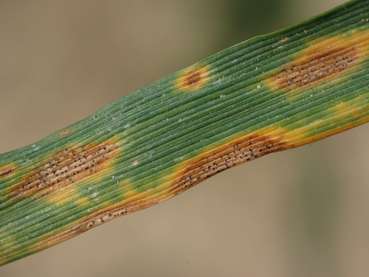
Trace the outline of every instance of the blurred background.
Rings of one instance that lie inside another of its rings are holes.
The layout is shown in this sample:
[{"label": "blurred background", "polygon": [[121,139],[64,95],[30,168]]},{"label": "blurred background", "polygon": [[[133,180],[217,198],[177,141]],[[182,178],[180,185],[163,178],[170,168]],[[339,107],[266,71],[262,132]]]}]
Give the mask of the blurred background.
[{"label": "blurred background", "polygon": [[[369,168],[368,125],[353,130],[307,147],[271,155],[216,176],[190,191],[156,207],[119,219],[43,252],[0,268],[0,277],[27,276],[76,276],[278,276],[369,276]],[[0,153],[33,142],[55,130],[61,128],[94,112],[97,108],[215,52],[257,34],[265,33],[303,21],[345,1],[341,0],[146,0],[34,1],[0,0]]]}]

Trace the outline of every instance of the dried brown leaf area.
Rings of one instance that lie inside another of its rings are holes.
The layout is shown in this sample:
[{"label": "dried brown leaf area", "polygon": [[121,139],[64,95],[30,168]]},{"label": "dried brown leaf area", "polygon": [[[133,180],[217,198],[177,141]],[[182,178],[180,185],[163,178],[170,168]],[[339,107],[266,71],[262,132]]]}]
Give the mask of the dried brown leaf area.
[{"label": "dried brown leaf area", "polygon": [[118,143],[112,140],[97,144],[88,144],[83,146],[67,148],[52,155],[39,165],[37,166],[22,178],[22,180],[11,188],[10,196],[14,198],[25,197],[36,195],[41,197],[54,191],[60,188],[68,186],[87,178],[95,176],[102,171],[110,166],[112,161],[117,154],[119,147]]},{"label": "dried brown leaf area", "polygon": [[131,184],[124,181],[121,185],[123,194],[125,189],[124,201],[95,212],[87,217],[82,218],[71,227],[56,235],[52,235],[48,238],[33,247],[33,252],[63,241],[76,235],[87,231],[104,223],[108,222],[117,217],[131,213],[151,206],[173,197],[179,193],[184,191],[212,176],[234,166],[250,161],[270,153],[286,149],[293,147],[288,138],[284,139],[279,135],[262,134],[254,134],[238,137],[200,154],[179,166],[175,172],[166,178],[161,185],[148,191],[142,192],[137,191]]},{"label": "dried brown leaf area", "polygon": [[252,134],[234,139],[227,143],[221,145],[213,150],[205,152],[192,159],[181,166],[179,170],[175,173],[174,182],[175,191],[178,193],[191,187],[214,175],[234,166],[256,159],[270,153],[287,149],[294,146],[279,136],[264,134]]},{"label": "dried brown leaf area", "polygon": [[281,90],[286,91],[306,89],[323,84],[331,80],[338,80],[356,69],[359,64],[365,59],[369,57],[369,50],[368,46],[369,38],[369,31],[359,31],[355,33],[337,36],[318,40],[310,45],[299,54],[288,64],[267,79],[269,86],[275,90]]}]

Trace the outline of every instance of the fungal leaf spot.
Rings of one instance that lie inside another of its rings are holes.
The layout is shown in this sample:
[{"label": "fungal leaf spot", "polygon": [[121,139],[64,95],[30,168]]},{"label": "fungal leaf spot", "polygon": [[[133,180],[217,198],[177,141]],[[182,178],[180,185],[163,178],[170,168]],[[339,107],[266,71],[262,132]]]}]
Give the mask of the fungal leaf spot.
[{"label": "fungal leaf spot", "polygon": [[294,146],[283,140],[278,134],[278,136],[263,134],[253,134],[234,139],[227,143],[205,152],[186,162],[177,169],[173,177],[171,177],[173,181],[172,184],[175,187],[176,193],[186,190],[208,178],[229,168],[255,159],[270,153],[293,147]]},{"label": "fungal leaf spot", "polygon": [[110,221],[118,217],[125,215],[150,207],[163,201],[173,196],[173,195],[165,192],[160,194],[150,192],[146,193],[141,191],[137,196],[126,200],[119,204],[102,210],[95,213],[87,217],[79,224],[79,228],[80,232],[84,232],[90,229],[98,226],[102,224]]},{"label": "fungal leaf spot", "polygon": [[31,196],[37,194],[41,196],[54,192],[59,188],[65,187],[90,177],[96,177],[107,169],[111,168],[112,162],[119,152],[120,147],[118,141],[112,139],[98,144],[89,144],[77,147],[70,147],[58,152],[47,159],[43,163],[39,165],[23,178],[19,183],[12,187],[10,195],[14,198]]},{"label": "fungal leaf spot", "polygon": [[369,46],[368,48],[369,35],[369,31],[359,31],[355,33],[337,36],[318,40],[313,43],[299,53],[295,59],[274,74],[266,80],[267,84],[274,90],[291,91],[299,91],[313,87],[318,86],[334,79],[338,79],[342,77],[346,74],[352,72],[356,65],[360,64],[364,59],[369,57]]},{"label": "fungal leaf spot", "polygon": [[205,86],[209,79],[209,70],[207,66],[194,66],[187,69],[185,70],[180,73],[176,80],[176,88],[181,91],[189,92],[193,92],[198,90],[204,87]]}]

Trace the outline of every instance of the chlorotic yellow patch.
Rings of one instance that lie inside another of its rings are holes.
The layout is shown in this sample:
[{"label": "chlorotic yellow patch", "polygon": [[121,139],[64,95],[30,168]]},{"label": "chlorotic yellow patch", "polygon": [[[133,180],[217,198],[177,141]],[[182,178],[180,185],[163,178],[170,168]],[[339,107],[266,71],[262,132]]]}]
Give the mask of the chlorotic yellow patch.
[{"label": "chlorotic yellow patch", "polygon": [[8,259],[1,253],[2,250],[0,249],[0,265],[6,264]]},{"label": "chlorotic yellow patch", "polygon": [[7,239],[5,239],[1,240],[0,245],[0,265],[7,263],[9,259],[8,260],[7,250],[13,248],[17,245],[17,242],[14,236],[7,233],[4,233],[0,231],[1,238],[2,237]]},{"label": "chlorotic yellow patch", "polygon": [[[288,136],[295,141],[295,146],[300,146],[305,144],[314,142],[321,139],[340,133],[344,131],[365,123],[369,121],[369,117],[367,109],[367,104],[363,104],[369,102],[362,96],[358,96],[350,101],[344,102],[339,103],[328,109],[330,115],[324,118],[319,119],[307,124],[300,128],[295,129],[289,132]],[[312,132],[310,131],[325,127],[329,125],[338,125],[329,129],[329,130],[310,135],[308,134]],[[347,123],[344,125],[337,124],[342,120],[350,116],[354,116],[356,119],[351,121],[351,123]]]},{"label": "chlorotic yellow patch", "polygon": [[58,205],[62,205],[67,203],[68,202],[72,202],[79,206],[83,206],[89,203],[89,199],[80,195],[76,187],[77,186],[71,186],[67,187],[64,187],[54,191],[47,195],[45,199],[48,203]]},{"label": "chlorotic yellow patch", "polygon": [[181,72],[177,78],[175,82],[175,86],[177,90],[185,92],[194,92],[202,88],[208,83],[209,79],[209,67],[207,66],[202,66],[196,65],[198,66],[193,66]]},{"label": "chlorotic yellow patch", "polygon": [[299,92],[306,89],[323,84],[329,81],[340,79],[345,75],[353,72],[362,61],[369,58],[369,31],[357,31],[339,35],[318,39],[311,43],[303,50],[290,62],[266,79],[266,84],[274,91],[283,91],[288,92],[292,91]]},{"label": "chlorotic yellow patch", "polygon": [[137,194],[139,192],[136,189],[129,181],[125,180],[120,183],[121,192],[124,197],[124,199],[127,199]]},{"label": "chlorotic yellow patch", "polygon": [[344,117],[348,115],[346,114],[352,115],[358,117],[360,117],[364,114],[362,113],[367,111],[367,108],[362,106],[362,104],[367,102],[367,101],[362,95],[355,98],[350,101],[338,103],[337,105],[333,106],[333,108],[329,109],[338,117]]}]

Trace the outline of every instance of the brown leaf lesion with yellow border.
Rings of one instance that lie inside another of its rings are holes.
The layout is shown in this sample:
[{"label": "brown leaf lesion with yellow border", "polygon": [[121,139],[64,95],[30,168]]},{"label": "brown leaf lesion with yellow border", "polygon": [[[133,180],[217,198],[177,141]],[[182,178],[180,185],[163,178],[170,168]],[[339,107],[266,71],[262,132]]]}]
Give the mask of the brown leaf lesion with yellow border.
[{"label": "brown leaf lesion with yellow border", "polygon": [[188,189],[210,177],[227,169],[252,160],[270,153],[279,151],[294,147],[294,145],[282,136],[260,132],[233,139],[226,143],[204,152],[198,155],[194,158],[185,162],[177,168],[174,174],[170,177],[172,180],[172,187],[174,188],[176,194]]},{"label": "brown leaf lesion with yellow border", "polygon": [[187,92],[193,92],[198,90],[202,88],[208,83],[209,79],[209,67],[207,66],[194,66],[187,69],[180,73],[176,80],[176,84],[175,85],[177,90]]},{"label": "brown leaf lesion with yellow border", "polygon": [[311,44],[294,58],[291,62],[287,64],[280,70],[272,74],[266,81],[267,85],[275,91],[281,90],[286,92],[293,91],[300,91],[323,84],[329,81],[340,79],[345,75],[355,70],[360,63],[369,57],[369,31],[357,31],[357,32],[344,35],[339,35],[327,38],[317,40]]},{"label": "brown leaf lesion with yellow border", "polygon": [[20,198],[29,197],[35,195],[39,197],[44,196],[60,189],[90,177],[97,176],[106,169],[111,167],[115,157],[118,155],[120,148],[119,140],[111,139],[104,142],[97,144],[92,143],[81,146],[70,146],[52,155],[23,177],[21,181],[11,187],[10,192],[10,198]]},{"label": "brown leaf lesion with yellow border", "polygon": [[130,184],[124,182],[125,190],[129,189],[125,198],[121,202],[99,210],[92,213],[87,216],[82,218],[66,227],[63,231],[53,234],[46,235],[31,247],[32,252],[41,250],[66,240],[110,221],[115,218],[135,212],[152,206],[170,198],[174,195],[170,191],[165,185],[163,190],[159,188],[143,192],[139,192]]},{"label": "brown leaf lesion with yellow border", "polygon": [[144,191],[137,190],[129,181],[123,181],[121,185],[123,200],[118,203],[94,212],[65,228],[65,230],[56,234],[51,234],[41,238],[39,242],[32,246],[32,251],[37,251],[58,243],[75,236],[116,218],[125,215],[144,209],[169,199],[202,181],[226,169],[257,158],[270,153],[294,147],[290,137],[282,137],[286,133],[286,129],[278,128],[268,128],[257,133],[240,136],[232,139],[216,147],[204,152],[176,167],[175,172],[165,177],[160,185]]}]

